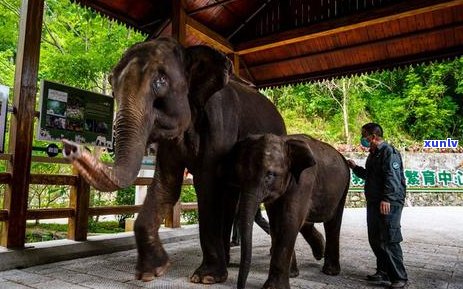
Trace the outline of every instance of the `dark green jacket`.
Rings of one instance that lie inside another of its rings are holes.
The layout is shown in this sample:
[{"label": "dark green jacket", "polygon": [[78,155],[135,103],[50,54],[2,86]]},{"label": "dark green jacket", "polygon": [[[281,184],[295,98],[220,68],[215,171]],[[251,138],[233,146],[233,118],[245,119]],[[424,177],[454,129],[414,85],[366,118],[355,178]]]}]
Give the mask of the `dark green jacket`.
[{"label": "dark green jacket", "polygon": [[400,205],[404,205],[406,190],[406,185],[402,159],[400,153],[392,146],[383,141],[374,152],[370,152],[366,162],[366,168],[357,166],[352,170],[357,176],[365,180],[365,194],[367,202],[372,203],[378,203],[382,201],[386,201],[392,204]]}]

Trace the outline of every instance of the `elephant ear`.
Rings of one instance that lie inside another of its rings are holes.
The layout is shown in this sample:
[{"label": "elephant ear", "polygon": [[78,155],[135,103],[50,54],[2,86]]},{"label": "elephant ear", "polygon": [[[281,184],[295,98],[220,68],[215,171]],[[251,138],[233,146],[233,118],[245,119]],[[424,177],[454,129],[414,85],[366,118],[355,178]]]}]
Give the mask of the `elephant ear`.
[{"label": "elephant ear", "polygon": [[193,102],[195,104],[203,107],[209,98],[216,92],[222,89],[228,82],[232,73],[232,63],[225,55],[214,49],[208,46],[200,45],[188,47],[186,50],[187,61],[186,62],[186,70],[189,75],[189,84],[190,98]]},{"label": "elephant ear", "polygon": [[291,163],[290,166],[290,170],[298,183],[301,172],[307,168],[314,166],[316,163],[313,153],[310,147],[306,142],[299,138],[295,137],[287,137],[286,143],[288,150],[288,155]]}]

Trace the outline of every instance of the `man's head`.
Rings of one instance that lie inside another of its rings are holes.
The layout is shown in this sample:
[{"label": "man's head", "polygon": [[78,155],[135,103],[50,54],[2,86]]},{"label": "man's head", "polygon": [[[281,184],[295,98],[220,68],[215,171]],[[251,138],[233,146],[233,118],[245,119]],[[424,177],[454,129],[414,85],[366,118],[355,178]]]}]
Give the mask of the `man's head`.
[{"label": "man's head", "polygon": [[362,126],[361,134],[362,134],[361,142],[363,146],[368,147],[376,148],[379,144],[383,142],[383,130],[381,126],[379,124],[375,123],[368,123]]}]

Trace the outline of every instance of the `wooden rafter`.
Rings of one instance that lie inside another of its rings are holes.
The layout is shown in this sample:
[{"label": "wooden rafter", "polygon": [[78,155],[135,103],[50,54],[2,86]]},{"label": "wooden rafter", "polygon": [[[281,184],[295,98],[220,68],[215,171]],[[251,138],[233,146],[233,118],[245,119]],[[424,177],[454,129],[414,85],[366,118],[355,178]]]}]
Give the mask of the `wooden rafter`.
[{"label": "wooden rafter", "polygon": [[227,40],[229,40],[237,33],[243,28],[253,19],[269,4],[272,0],[266,0],[265,2],[242,23],[227,37]]},{"label": "wooden rafter", "polygon": [[219,1],[215,3],[208,5],[202,7],[191,11],[187,12],[188,17],[189,16],[200,13],[201,12],[214,8],[218,6],[223,6],[228,4],[229,3],[237,1],[238,0],[222,0],[224,1]]},{"label": "wooden rafter", "polygon": [[252,69],[257,69],[264,70],[273,66],[278,65],[284,65],[296,61],[306,60],[310,58],[326,55],[338,52],[380,44],[386,46],[387,46],[399,40],[405,39],[416,36],[421,37],[435,33],[441,33],[444,31],[450,31],[456,28],[460,28],[463,32],[463,21],[459,21],[439,26],[425,29],[387,37],[366,41],[349,45],[342,46],[329,49],[321,51],[304,54],[286,58],[271,62],[262,63],[249,67]]},{"label": "wooden rafter", "polygon": [[293,83],[315,81],[330,78],[376,71],[383,69],[387,69],[407,66],[411,64],[421,63],[425,63],[430,61],[446,59],[452,58],[461,55],[463,50],[463,46],[462,45],[454,47],[448,49],[403,56],[397,58],[389,59],[344,67],[325,70],[321,72],[319,71],[298,75],[267,80],[256,83],[257,88],[271,87],[285,85]]},{"label": "wooden rafter", "polygon": [[367,26],[386,22],[424,13],[457,6],[463,4],[463,0],[454,0],[450,1],[438,0],[408,0],[397,4],[381,8],[375,11],[365,11],[345,17],[328,21],[318,23],[307,27],[294,29],[236,45],[236,53],[241,55],[256,52],[299,42],[315,38],[334,34]]},{"label": "wooden rafter", "polygon": [[213,47],[227,54],[234,53],[234,49],[232,44],[226,39],[216,32],[208,28],[204,25],[192,18],[187,16],[186,19],[186,25],[187,33],[191,33],[193,34],[202,41],[207,43]]}]

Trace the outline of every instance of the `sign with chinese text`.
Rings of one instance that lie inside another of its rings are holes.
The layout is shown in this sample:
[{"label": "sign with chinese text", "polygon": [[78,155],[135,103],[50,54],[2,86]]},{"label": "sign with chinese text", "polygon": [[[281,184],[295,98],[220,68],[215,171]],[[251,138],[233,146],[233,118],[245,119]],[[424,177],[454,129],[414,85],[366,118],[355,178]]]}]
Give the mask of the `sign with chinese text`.
[{"label": "sign with chinese text", "polygon": [[41,87],[40,110],[40,119],[38,129],[38,139],[43,140],[58,141],[64,138],[78,143],[113,148],[112,134],[114,107],[114,101],[112,97],[59,84],[48,81],[41,81]]}]

